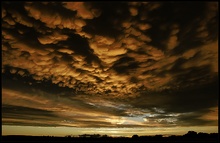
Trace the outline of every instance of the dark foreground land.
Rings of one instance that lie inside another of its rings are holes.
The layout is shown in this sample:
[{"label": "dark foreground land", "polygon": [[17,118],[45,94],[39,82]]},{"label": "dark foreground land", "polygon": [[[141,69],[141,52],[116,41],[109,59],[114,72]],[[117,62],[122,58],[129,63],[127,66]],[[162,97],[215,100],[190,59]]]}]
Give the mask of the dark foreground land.
[{"label": "dark foreground land", "polygon": [[29,142],[31,143],[35,142],[54,143],[101,143],[219,143],[219,135],[218,133],[206,134],[207,133],[191,134],[188,133],[182,136],[174,136],[174,135],[167,137],[163,137],[162,135],[148,136],[141,136],[133,135],[132,138],[124,137],[119,137],[115,138],[106,136],[94,135],[82,135],[78,137],[73,137],[69,136],[63,137],[43,136],[2,136],[1,143],[10,143],[14,142],[21,143],[25,143]]}]

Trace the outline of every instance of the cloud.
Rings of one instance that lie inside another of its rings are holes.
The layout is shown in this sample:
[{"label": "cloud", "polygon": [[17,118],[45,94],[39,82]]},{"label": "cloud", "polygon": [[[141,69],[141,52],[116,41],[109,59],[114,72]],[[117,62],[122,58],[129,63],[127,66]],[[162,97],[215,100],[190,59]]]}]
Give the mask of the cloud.
[{"label": "cloud", "polygon": [[[9,12],[10,13],[12,18],[14,19],[12,20],[9,21],[9,19],[7,20],[10,25],[15,25],[15,22],[16,22],[20,24],[24,25],[28,27],[33,27],[34,23],[33,25],[33,20],[25,15],[24,15],[21,13],[12,9],[10,9]],[[14,23],[13,20],[15,21]]]},{"label": "cloud", "polygon": [[[217,57],[218,57],[217,54],[218,50],[217,45],[218,45],[218,41],[215,41],[215,42],[205,45],[196,49],[191,49],[187,51],[183,54],[183,58],[184,57],[187,59],[191,58],[190,60],[182,65],[185,68],[189,68],[194,66],[194,67],[207,65],[211,64],[210,65],[212,69],[213,74],[214,73],[218,72]],[[199,60],[199,63],[194,63],[197,62],[198,62]],[[197,57],[195,57],[196,55],[197,53]],[[195,58],[192,58],[193,57]]]},{"label": "cloud", "polygon": [[214,108],[210,108],[208,113],[203,115],[204,116],[198,117],[201,119],[205,120],[216,121],[217,124],[218,118],[216,115],[218,114],[218,107],[212,107]]},{"label": "cloud", "polygon": [[6,15],[6,11],[3,7],[2,12],[2,17],[3,19]]},{"label": "cloud", "polygon": [[169,48],[167,49],[172,49],[176,47],[178,44],[178,40],[177,36],[171,36],[168,41],[167,47]]},{"label": "cloud", "polygon": [[[60,3],[48,2],[28,2],[20,3],[4,2],[2,9],[2,60],[3,94],[2,98],[5,111],[3,109],[3,124],[13,123],[19,125],[65,126],[86,127],[163,127],[209,125],[216,125],[217,98],[218,56],[218,34],[216,30],[218,25],[217,15],[218,9],[217,4],[213,2],[209,3],[144,3],[138,2],[126,3],[64,2]],[[27,115],[31,115],[37,119],[36,125]],[[18,113],[14,112],[16,108],[25,111]]]},{"label": "cloud", "polygon": [[15,24],[14,20],[10,17],[5,17],[7,18],[2,19],[10,25],[15,25]]},{"label": "cloud", "polygon": [[138,14],[138,10],[136,8],[132,7],[129,9],[129,10],[132,16],[136,16]]},{"label": "cloud", "polygon": [[[215,92],[211,93],[210,92],[198,95],[197,90],[185,92],[175,96],[176,93],[155,93],[155,92],[143,94],[140,98],[133,98],[132,103],[129,99],[118,101],[114,101],[114,98],[108,98],[104,99],[100,96],[77,95],[71,96],[68,92],[52,94],[39,90],[39,86],[30,86],[33,88],[26,89],[24,85],[17,83],[23,86],[18,87],[16,85],[13,90],[3,87],[3,95],[2,100],[4,104],[4,107],[11,107],[18,110],[22,109],[23,112],[18,113],[22,115],[18,119],[17,117],[18,112],[11,112],[12,109],[4,110],[3,115],[3,120],[7,125],[7,122],[13,122],[13,124],[21,125],[28,125],[29,118],[35,118],[36,122],[30,122],[33,125],[41,125],[46,119],[48,122],[42,126],[65,126],[88,127],[113,127],[118,126],[123,127],[127,127],[131,126],[136,127],[149,125],[150,122],[152,127],[174,126],[178,125],[183,126],[206,125],[211,125],[207,123],[212,121],[216,121],[216,112],[212,113],[212,110],[216,111],[217,100],[215,100]],[[208,102],[203,98],[209,99],[208,94],[213,96],[213,100]],[[193,105],[195,98],[201,103],[196,106]],[[204,91],[213,91],[206,88],[204,88]],[[43,113],[42,114],[38,114],[38,110]],[[208,107],[211,110],[204,110]],[[30,116],[23,116],[24,113]],[[214,88],[211,84],[209,88]],[[30,111],[29,108],[35,112]],[[211,124],[216,125],[214,122]],[[186,101],[188,104],[184,104]]]},{"label": "cloud", "polygon": [[42,44],[55,44],[59,42],[59,41],[63,41],[67,39],[68,37],[69,36],[58,34],[60,33],[54,33],[50,35],[43,35],[38,38],[39,42]]},{"label": "cloud", "polygon": [[92,18],[96,17],[100,16],[101,12],[100,10],[93,8],[95,9],[89,9],[88,3],[80,2],[64,2],[62,3],[64,7],[70,10],[75,11],[77,12],[77,16],[82,18],[85,19],[94,19]]},{"label": "cloud", "polygon": [[71,51],[73,50],[67,49],[59,49],[58,51],[62,53],[66,53],[70,55],[75,52]]},{"label": "cloud", "polygon": [[28,12],[29,16],[35,18],[33,19],[39,20],[44,23],[50,28],[54,28],[58,27],[62,29],[64,28],[75,29],[79,30],[81,25],[77,21],[78,25],[74,25],[76,24],[71,21],[74,21],[74,17],[69,17],[65,15],[63,14],[65,13],[61,13],[47,6],[49,4],[44,4],[40,3],[36,4],[29,2],[31,3],[25,3],[24,7],[27,12]]},{"label": "cloud", "polygon": [[146,23],[140,23],[139,25],[138,23],[138,27],[140,30],[144,30],[143,31],[148,29],[151,28],[151,25],[150,25]]}]

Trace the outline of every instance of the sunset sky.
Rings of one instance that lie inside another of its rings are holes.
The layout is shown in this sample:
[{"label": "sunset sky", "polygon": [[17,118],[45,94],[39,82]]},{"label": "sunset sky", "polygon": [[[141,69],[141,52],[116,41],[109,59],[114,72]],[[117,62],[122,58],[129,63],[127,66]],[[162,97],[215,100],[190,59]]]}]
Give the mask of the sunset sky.
[{"label": "sunset sky", "polygon": [[2,135],[51,135],[58,136],[88,134],[105,134],[113,136],[151,135],[162,134],[185,134],[190,130],[209,133],[218,132],[218,22],[218,2],[213,2],[1,2],[2,6]]}]

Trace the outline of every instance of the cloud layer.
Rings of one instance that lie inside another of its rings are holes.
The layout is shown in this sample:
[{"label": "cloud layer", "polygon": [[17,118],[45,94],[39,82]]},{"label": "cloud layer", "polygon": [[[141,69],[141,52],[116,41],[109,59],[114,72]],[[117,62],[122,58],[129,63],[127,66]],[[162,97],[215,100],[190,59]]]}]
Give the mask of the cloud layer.
[{"label": "cloud layer", "polygon": [[157,2],[121,2],[117,3],[71,2],[2,2],[2,12],[2,98],[2,124],[48,126],[99,127],[161,127],[217,125],[218,97],[218,20],[217,15],[219,6],[214,2],[196,2],[192,3],[184,2],[179,3],[171,2],[167,3]]}]

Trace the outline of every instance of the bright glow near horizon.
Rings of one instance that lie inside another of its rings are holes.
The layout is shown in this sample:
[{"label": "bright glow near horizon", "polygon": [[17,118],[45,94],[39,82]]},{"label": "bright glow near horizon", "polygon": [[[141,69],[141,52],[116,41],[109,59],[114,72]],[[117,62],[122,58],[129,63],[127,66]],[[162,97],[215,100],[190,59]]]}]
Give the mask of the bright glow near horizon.
[{"label": "bright glow near horizon", "polygon": [[83,134],[96,134],[114,136],[123,136],[130,137],[135,134],[140,135],[138,136],[147,135],[154,135],[158,134],[163,135],[181,135],[185,134],[189,131],[196,131],[197,133],[201,132],[210,133],[218,133],[218,127],[216,126],[208,126],[202,127],[198,126],[190,127],[183,127],[155,128],[104,128],[85,128],[65,127],[43,127],[23,126],[19,126],[3,125],[2,128],[2,135],[21,135],[42,136],[62,136],[71,135],[75,136]]}]

